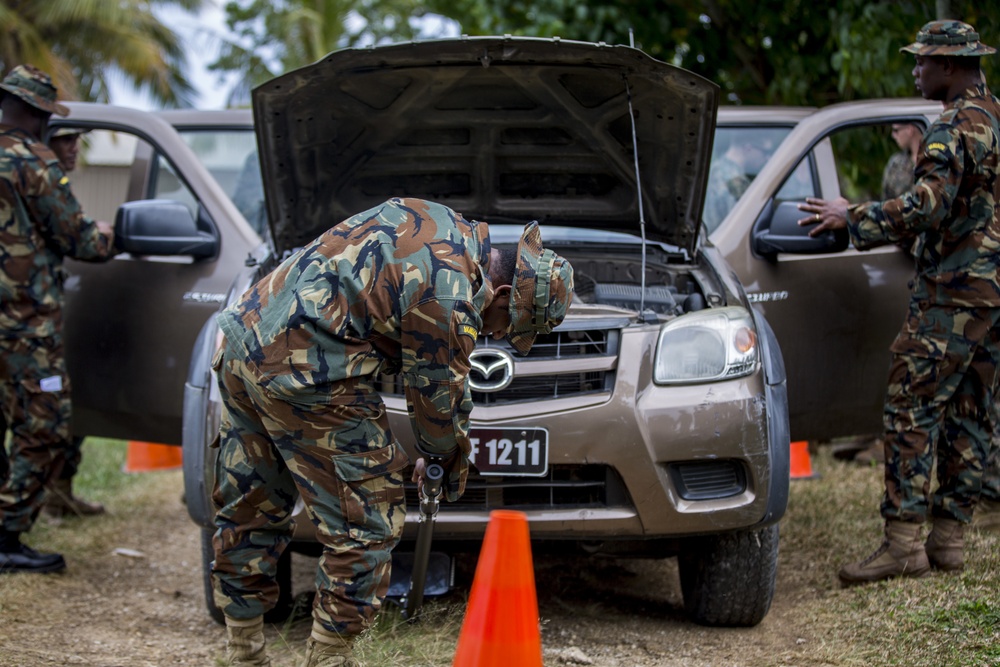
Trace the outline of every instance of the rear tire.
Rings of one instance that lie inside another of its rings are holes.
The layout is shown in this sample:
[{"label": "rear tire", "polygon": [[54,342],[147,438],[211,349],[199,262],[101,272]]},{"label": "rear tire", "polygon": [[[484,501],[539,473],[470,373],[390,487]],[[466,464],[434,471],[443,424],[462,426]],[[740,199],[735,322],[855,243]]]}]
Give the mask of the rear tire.
[{"label": "rear tire", "polygon": [[[281,624],[291,616],[294,606],[294,601],[292,593],[292,577],[291,550],[287,548],[278,562],[276,578],[279,588],[279,598],[275,606],[264,614],[264,622],[271,624]],[[215,604],[211,573],[211,565],[214,559],[214,549],[212,545],[213,530],[202,528],[201,535],[203,582],[206,607],[209,614],[220,625],[225,625],[225,618],[221,609]]]},{"label": "rear tire", "polygon": [[697,623],[710,626],[751,627],[761,622],[769,610],[775,589],[777,569],[779,536],[778,523],[758,530],[694,538],[688,540],[678,558],[679,571],[686,613]]}]

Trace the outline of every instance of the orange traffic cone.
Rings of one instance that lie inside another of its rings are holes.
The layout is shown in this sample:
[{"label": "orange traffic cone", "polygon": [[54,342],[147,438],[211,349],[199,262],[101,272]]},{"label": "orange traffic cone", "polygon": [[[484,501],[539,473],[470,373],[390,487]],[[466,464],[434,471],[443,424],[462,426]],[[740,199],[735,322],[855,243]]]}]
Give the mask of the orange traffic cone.
[{"label": "orange traffic cone", "polygon": [[790,443],[790,479],[814,479],[819,476],[813,471],[812,467],[808,441],[795,441]]},{"label": "orange traffic cone", "polygon": [[527,517],[522,511],[496,510],[491,513],[480,555],[452,667],[542,667],[540,627]]},{"label": "orange traffic cone", "polygon": [[177,446],[135,441],[129,441],[124,469],[126,473],[174,469],[182,466],[182,448]]}]

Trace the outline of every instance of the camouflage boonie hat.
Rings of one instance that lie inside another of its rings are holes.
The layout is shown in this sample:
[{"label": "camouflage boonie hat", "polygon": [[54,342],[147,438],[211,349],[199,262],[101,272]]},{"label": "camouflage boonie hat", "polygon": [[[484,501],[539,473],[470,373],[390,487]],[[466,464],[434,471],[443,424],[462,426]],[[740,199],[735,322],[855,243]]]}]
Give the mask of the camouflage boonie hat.
[{"label": "camouflage boonie hat", "polygon": [[46,112],[65,116],[69,115],[69,109],[57,101],[57,90],[49,75],[30,65],[19,65],[10,71],[0,84],[0,89],[17,97],[36,108]]},{"label": "camouflage boonie hat", "polygon": [[538,333],[549,333],[562,322],[570,305],[573,289],[573,270],[569,262],[551,250],[543,248],[538,222],[530,222],[524,229],[518,245],[516,266],[509,308],[511,319],[506,338],[511,345],[521,354],[528,354]]},{"label": "camouflage boonie hat", "polygon": [[927,23],[917,33],[916,42],[900,49],[900,51],[923,56],[981,56],[994,54],[996,49],[983,44],[979,41],[980,36],[971,25],[960,21],[952,20],[939,20]]}]

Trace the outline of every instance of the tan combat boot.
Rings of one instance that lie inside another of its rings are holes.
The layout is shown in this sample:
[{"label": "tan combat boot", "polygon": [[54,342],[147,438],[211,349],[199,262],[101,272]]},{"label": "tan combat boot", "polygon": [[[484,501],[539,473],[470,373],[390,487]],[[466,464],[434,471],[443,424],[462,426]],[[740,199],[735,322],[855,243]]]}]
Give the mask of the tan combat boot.
[{"label": "tan combat boot", "polygon": [[266,653],[266,642],[263,625],[263,615],[252,619],[236,619],[226,616],[227,640],[227,665],[233,667],[270,667],[271,662]]},{"label": "tan combat boot", "polygon": [[884,451],[885,444],[883,439],[880,437],[872,440],[870,444],[864,449],[858,452],[854,457],[854,462],[860,465],[868,467],[884,464],[885,460]]},{"label": "tan combat boot", "polygon": [[100,503],[88,501],[73,495],[71,479],[54,481],[48,488],[43,511],[46,515],[55,518],[61,518],[68,515],[85,516],[93,516],[105,513],[105,507]]},{"label": "tan combat boot", "polygon": [[971,525],[975,530],[988,530],[995,531],[1000,530],[1000,501],[981,497],[975,508]]},{"label": "tan combat boot", "polygon": [[936,569],[944,571],[960,571],[964,569],[964,525],[957,520],[944,518],[934,518],[933,527],[925,544],[926,555],[931,565]]},{"label": "tan combat boot", "polygon": [[921,524],[891,520],[887,520],[885,526],[885,538],[881,546],[867,558],[859,563],[844,566],[839,573],[840,582],[846,586],[883,580],[899,576],[919,577],[928,574],[930,567],[921,538]]},{"label": "tan combat boot", "polygon": [[303,667],[361,667],[353,656],[354,637],[341,635],[330,631],[314,620],[311,635],[307,641],[307,648]]}]

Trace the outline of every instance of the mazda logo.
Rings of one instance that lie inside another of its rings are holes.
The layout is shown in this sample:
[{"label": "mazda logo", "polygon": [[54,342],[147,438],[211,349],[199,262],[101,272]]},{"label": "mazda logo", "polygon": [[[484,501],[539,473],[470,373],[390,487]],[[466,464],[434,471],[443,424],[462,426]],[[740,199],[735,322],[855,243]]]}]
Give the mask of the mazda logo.
[{"label": "mazda logo", "polygon": [[475,348],[470,355],[471,370],[469,374],[469,382],[472,390],[480,392],[497,392],[506,388],[511,384],[514,374],[514,361],[512,355],[501,349]]}]

